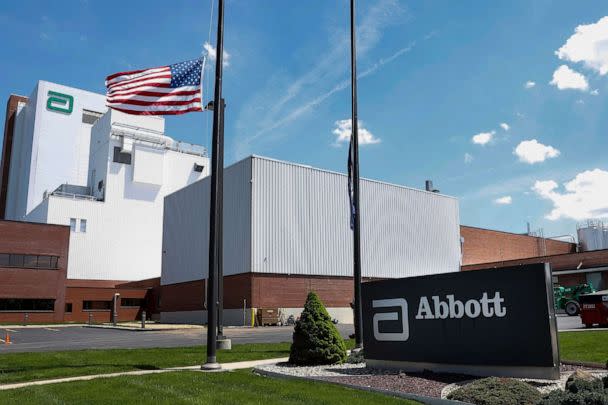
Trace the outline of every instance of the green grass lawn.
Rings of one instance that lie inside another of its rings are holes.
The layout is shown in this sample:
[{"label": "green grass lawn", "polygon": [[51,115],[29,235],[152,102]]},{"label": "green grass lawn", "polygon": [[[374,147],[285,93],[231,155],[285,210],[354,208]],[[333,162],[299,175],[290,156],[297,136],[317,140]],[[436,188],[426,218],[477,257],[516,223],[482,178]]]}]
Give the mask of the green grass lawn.
[{"label": "green grass lawn", "polygon": [[107,404],[139,404],[143,403],[158,404],[212,404],[216,405],[231,404],[344,404],[355,405],[359,404],[380,405],[403,404],[415,405],[419,402],[400,399],[384,395],[346,388],[331,384],[309,381],[274,379],[255,375],[249,370],[240,370],[235,372],[205,373],[188,371],[139,376],[128,376],[106,379],[31,387],[16,390],[0,391],[0,403],[5,404]]},{"label": "green grass lawn", "polygon": [[608,331],[586,331],[584,332],[563,332],[559,333],[560,351],[560,355],[562,360],[589,362],[598,363],[604,365],[608,362]]},{"label": "green grass lawn", "polygon": [[[95,350],[51,352],[21,353],[0,354],[0,384],[64,377],[138,370],[147,370],[181,366],[190,366],[204,363],[206,356],[206,346],[196,346],[194,347],[172,348]],[[254,344],[234,345],[231,351],[217,351],[218,362],[231,362],[283,357],[289,356],[290,343],[264,343]],[[354,341],[350,340],[346,342],[348,348],[354,347]]]},{"label": "green grass lawn", "polygon": [[[195,347],[175,348],[96,350],[53,352],[0,354],[0,384],[64,377],[124,371],[156,369],[171,367],[196,365],[204,362],[206,351],[204,345]],[[604,364],[608,361],[608,331],[586,331],[584,332],[563,332],[559,334],[561,358],[565,360],[592,362]],[[235,345],[231,351],[218,351],[219,362],[228,362],[283,357],[288,357],[290,343],[280,343],[278,344],[257,344]],[[348,340],[346,345],[351,349],[355,342]]]}]

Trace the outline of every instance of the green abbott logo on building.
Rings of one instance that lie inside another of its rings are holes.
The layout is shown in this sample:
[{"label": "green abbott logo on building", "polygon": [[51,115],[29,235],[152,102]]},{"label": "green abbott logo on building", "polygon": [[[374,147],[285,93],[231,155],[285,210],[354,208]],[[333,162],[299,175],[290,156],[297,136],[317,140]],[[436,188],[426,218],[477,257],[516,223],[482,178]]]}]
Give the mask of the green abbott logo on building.
[{"label": "green abbott logo on building", "polygon": [[73,110],[74,99],[73,96],[53,91],[49,91],[48,94],[47,104],[46,105],[47,109],[67,114],[71,114]]}]

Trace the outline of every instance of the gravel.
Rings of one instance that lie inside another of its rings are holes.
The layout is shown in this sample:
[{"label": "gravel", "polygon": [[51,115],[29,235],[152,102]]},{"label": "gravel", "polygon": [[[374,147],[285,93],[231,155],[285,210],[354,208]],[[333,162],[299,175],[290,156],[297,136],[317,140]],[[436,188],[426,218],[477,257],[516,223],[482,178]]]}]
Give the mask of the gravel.
[{"label": "gravel", "polygon": [[[368,368],[364,363],[354,364],[345,364],[307,367],[294,366],[288,363],[278,363],[280,364],[260,366],[255,369],[289,376],[309,378],[353,385],[439,398],[444,397],[450,392],[458,387],[480,377],[454,374],[426,372],[414,373],[408,373],[395,370],[387,370]],[[581,366],[561,365],[562,376],[561,381],[551,381],[525,380],[533,385],[543,393],[563,387],[568,376],[577,369],[584,369],[590,371],[599,376],[607,373],[596,370],[590,370]]]}]

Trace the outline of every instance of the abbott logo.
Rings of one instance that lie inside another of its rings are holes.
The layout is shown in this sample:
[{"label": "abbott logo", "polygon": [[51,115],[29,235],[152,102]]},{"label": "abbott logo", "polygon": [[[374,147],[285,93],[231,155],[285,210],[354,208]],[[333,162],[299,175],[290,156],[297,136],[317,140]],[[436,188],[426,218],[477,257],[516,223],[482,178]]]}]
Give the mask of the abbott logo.
[{"label": "abbott logo", "polygon": [[380,332],[379,322],[390,321],[395,321],[399,320],[399,312],[390,312],[376,313],[373,317],[373,326],[374,338],[378,341],[407,341],[409,337],[409,325],[407,315],[407,301],[402,298],[397,298],[393,299],[372,300],[372,308],[400,307],[401,316],[401,332]]},{"label": "abbott logo", "polygon": [[65,94],[52,91],[48,91],[48,97],[46,107],[50,110],[68,114],[72,113],[74,100],[73,96]]}]

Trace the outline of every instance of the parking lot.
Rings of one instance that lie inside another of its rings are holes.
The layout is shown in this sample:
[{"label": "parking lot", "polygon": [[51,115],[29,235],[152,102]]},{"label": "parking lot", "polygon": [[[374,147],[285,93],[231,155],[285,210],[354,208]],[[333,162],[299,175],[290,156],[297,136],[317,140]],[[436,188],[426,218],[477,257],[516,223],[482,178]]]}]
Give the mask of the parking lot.
[{"label": "parking lot", "polygon": [[[0,326],[0,339],[5,339],[5,332],[9,332],[12,344],[7,346],[0,340],[0,353],[69,350],[124,348],[175,347],[200,345],[206,343],[206,329],[202,328],[161,331],[136,331],[90,328],[79,326],[69,326],[18,328],[9,328]],[[274,343],[291,341],[293,331],[293,327],[235,328],[224,328],[225,335],[232,340],[232,344],[257,343]],[[337,325],[342,335],[346,337],[353,332],[353,326],[346,325]]]},{"label": "parking lot", "polygon": [[[182,329],[159,331],[135,331],[108,329],[88,328],[80,326],[59,326],[18,328],[4,327],[0,326],[0,353],[70,350],[121,348],[142,348],[192,346],[206,343],[206,328]],[[255,343],[264,343],[289,342],[292,337],[293,327],[279,327],[247,328],[225,328],[225,334],[232,340],[232,344]],[[558,324],[558,330],[570,330],[585,329],[579,317],[571,317],[561,314],[557,316]],[[338,324],[338,329],[345,338],[353,332],[353,325],[347,324]],[[5,332],[9,332],[12,344],[4,345]]]}]

